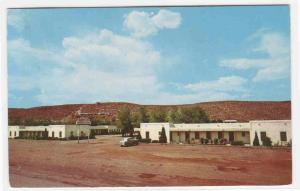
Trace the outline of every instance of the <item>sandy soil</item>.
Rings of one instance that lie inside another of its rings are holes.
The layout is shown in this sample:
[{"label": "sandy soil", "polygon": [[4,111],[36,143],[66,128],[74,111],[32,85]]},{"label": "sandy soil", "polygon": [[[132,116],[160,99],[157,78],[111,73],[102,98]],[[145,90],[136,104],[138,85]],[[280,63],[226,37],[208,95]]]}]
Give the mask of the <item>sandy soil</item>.
[{"label": "sandy soil", "polygon": [[120,136],[102,136],[89,142],[83,141],[79,144],[75,141],[59,141],[9,140],[9,162],[10,182],[13,187],[87,187],[114,186],[190,186],[213,185],[273,185],[290,184],[292,177],[291,170],[292,166],[291,157],[291,150],[286,148],[280,149],[271,149],[222,146],[188,145],[177,145],[143,144],[133,147],[119,147]]}]

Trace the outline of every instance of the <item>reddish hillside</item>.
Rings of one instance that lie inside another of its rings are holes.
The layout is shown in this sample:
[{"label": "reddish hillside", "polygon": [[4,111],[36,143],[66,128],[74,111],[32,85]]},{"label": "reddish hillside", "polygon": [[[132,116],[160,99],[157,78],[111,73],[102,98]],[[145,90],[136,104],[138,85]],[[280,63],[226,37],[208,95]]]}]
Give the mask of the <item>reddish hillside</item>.
[{"label": "reddish hillside", "polygon": [[[234,119],[243,122],[251,120],[268,120],[291,119],[291,101],[273,102],[267,102],[263,101],[259,102],[255,101],[221,101],[219,102],[207,102],[194,104],[180,105],[166,105],[162,106],[156,105],[145,105],[150,110],[164,108],[168,110],[174,107],[187,107],[198,106],[204,109],[208,114],[211,120],[219,120]],[[117,113],[122,106],[127,105],[132,111],[136,111],[141,105],[129,103],[115,102],[109,102],[107,103],[83,104],[48,106],[37,107],[26,109],[19,109],[11,108],[8,113],[10,121],[17,119],[21,120],[28,119],[36,119],[56,121],[64,121],[67,119],[74,122],[77,114],[92,116],[101,116],[109,120],[117,117]]]}]

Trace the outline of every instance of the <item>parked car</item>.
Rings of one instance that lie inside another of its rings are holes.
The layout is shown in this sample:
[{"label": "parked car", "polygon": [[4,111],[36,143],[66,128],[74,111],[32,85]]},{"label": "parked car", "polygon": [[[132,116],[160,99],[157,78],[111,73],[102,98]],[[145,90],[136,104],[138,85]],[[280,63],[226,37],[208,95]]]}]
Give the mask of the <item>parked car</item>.
[{"label": "parked car", "polygon": [[124,139],[120,141],[120,146],[122,147],[126,146],[125,147],[129,146],[133,146],[138,145],[138,139],[130,137],[125,137],[127,138],[122,138]]}]

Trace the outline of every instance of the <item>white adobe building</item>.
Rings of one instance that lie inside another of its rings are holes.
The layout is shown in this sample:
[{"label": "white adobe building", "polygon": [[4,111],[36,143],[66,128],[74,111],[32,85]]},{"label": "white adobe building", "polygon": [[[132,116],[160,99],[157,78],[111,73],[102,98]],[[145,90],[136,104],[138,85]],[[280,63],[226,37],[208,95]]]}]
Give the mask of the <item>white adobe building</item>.
[{"label": "white adobe building", "polygon": [[149,138],[152,140],[158,140],[163,126],[165,129],[168,143],[199,143],[202,138],[208,139],[213,141],[215,138],[228,140],[230,142],[237,141],[241,141],[247,145],[252,145],[255,137],[255,131],[257,134],[261,145],[262,143],[262,137],[267,136],[272,140],[272,144],[287,145],[291,140],[291,120],[262,120],[260,121],[251,121],[247,123],[238,123],[234,122],[220,123],[210,123],[188,124],[157,123],[141,123],[139,128],[135,128],[135,131],[139,131],[142,138]]},{"label": "white adobe building", "polygon": [[65,138],[67,139],[73,136],[88,136],[90,133],[92,129],[96,135],[105,134],[109,134],[120,133],[121,131],[120,129],[115,126],[111,125],[100,125],[96,126],[84,125],[50,125],[48,126],[9,126],[8,129],[8,137],[10,138],[21,137],[29,137],[34,136],[43,137],[43,134],[46,130],[48,133],[48,137],[57,138]]}]

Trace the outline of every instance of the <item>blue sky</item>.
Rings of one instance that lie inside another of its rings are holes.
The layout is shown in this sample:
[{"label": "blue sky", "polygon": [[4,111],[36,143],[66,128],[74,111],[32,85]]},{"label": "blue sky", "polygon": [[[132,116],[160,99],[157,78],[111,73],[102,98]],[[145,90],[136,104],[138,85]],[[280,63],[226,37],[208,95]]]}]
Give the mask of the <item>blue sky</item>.
[{"label": "blue sky", "polygon": [[8,16],[8,100],[9,107],[30,107],[42,105],[77,103],[88,103],[112,101],[122,101],[146,104],[178,104],[225,100],[268,100],[273,101],[290,100],[290,35],[289,10],[288,6],[229,6],[225,7],[162,7],[140,8],[70,8],[48,9],[9,9]]}]

